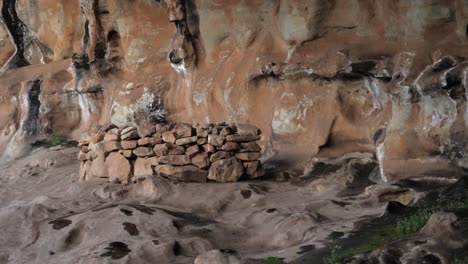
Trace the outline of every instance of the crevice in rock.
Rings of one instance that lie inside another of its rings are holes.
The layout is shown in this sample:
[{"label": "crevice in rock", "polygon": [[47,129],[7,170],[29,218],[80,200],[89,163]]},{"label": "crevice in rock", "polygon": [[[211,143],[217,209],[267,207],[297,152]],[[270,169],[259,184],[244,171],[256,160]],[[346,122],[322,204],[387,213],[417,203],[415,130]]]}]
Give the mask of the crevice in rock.
[{"label": "crevice in rock", "polygon": [[34,134],[37,133],[39,126],[39,112],[41,104],[39,97],[41,91],[41,87],[42,81],[40,80],[35,80],[32,84],[30,91],[29,89],[28,98],[28,112],[27,117],[25,120],[24,126],[24,130],[30,134]]},{"label": "crevice in rock", "polygon": [[7,64],[8,68],[12,67],[16,67],[18,68],[30,65],[24,54],[27,44],[31,40],[28,40],[28,28],[19,18],[16,11],[16,0],[3,0],[2,12],[2,16],[4,20],[6,26],[13,40],[14,44],[16,48],[16,52]]}]

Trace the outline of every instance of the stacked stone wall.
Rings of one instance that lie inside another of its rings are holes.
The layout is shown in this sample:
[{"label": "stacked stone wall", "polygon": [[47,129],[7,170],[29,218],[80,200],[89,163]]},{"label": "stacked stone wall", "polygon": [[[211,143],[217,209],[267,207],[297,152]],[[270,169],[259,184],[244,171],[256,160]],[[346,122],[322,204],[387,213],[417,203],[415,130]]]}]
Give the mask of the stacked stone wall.
[{"label": "stacked stone wall", "polygon": [[264,175],[264,170],[260,161],[261,149],[257,142],[260,138],[261,131],[256,127],[248,124],[230,125],[224,123],[201,126],[182,123],[143,125],[139,127],[118,127],[112,124],[97,127],[82,136],[79,142],[80,151],[78,157],[81,162],[80,169],[80,180],[85,181],[94,177],[107,178],[112,182],[126,184],[151,175],[157,175],[177,181],[190,182],[205,182],[209,180],[220,182],[235,182],[243,178],[256,178]]}]

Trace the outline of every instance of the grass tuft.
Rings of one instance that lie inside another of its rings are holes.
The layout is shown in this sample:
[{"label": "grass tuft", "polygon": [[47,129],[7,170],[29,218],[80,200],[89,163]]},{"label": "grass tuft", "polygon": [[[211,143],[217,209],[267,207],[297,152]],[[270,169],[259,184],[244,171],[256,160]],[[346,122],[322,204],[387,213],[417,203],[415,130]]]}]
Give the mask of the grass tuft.
[{"label": "grass tuft", "polygon": [[56,132],[54,131],[50,136],[47,141],[49,145],[50,146],[52,147],[61,145],[65,143],[66,141],[66,139],[62,136]]},{"label": "grass tuft", "polygon": [[280,258],[274,257],[268,257],[263,260],[263,264],[284,264],[284,263]]}]

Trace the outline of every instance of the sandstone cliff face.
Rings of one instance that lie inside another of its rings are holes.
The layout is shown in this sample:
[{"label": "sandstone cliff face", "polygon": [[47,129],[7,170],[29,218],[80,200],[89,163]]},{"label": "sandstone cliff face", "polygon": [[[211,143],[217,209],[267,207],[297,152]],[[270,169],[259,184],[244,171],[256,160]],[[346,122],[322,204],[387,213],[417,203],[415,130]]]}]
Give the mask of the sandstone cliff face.
[{"label": "sandstone cliff face", "polygon": [[454,174],[467,167],[468,79],[468,3],[463,0],[412,1],[394,0],[377,1],[369,0],[294,0],[210,0],[131,0],[2,0],[2,23],[0,29],[0,62],[2,66],[0,80],[0,143],[3,147],[3,159],[7,160],[23,153],[34,139],[53,131],[74,138],[97,123],[136,124],[149,115],[160,119],[167,118],[175,121],[204,123],[221,121],[254,123],[261,128],[266,150],[306,152],[309,156],[336,157],[349,152],[373,152],[380,163],[380,180],[385,181],[409,176]]}]

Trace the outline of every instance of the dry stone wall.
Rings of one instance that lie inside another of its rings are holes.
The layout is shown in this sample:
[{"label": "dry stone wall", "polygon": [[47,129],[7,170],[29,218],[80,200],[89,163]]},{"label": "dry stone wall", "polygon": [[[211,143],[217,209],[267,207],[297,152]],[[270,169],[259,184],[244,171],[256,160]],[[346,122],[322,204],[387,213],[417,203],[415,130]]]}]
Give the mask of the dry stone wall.
[{"label": "dry stone wall", "polygon": [[260,161],[261,149],[256,141],[260,139],[261,132],[259,128],[248,124],[230,125],[224,123],[202,126],[179,123],[153,125],[145,123],[138,127],[119,127],[112,124],[96,127],[82,136],[79,142],[80,151],[78,157],[81,162],[80,171],[80,180],[85,181],[94,177],[107,178],[112,182],[126,184],[151,175],[157,175],[177,181],[190,182],[205,182],[209,180],[220,182],[237,182],[241,177],[250,178],[256,178],[264,175],[264,170]]}]

